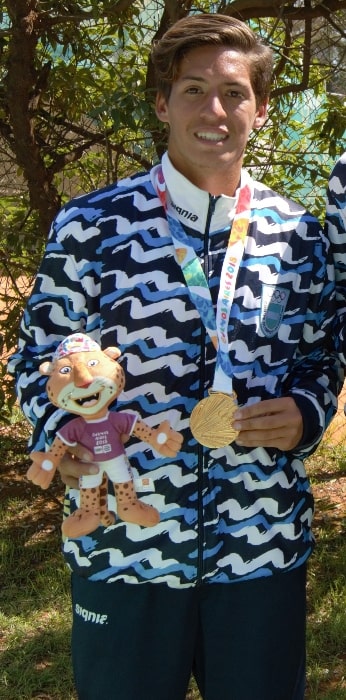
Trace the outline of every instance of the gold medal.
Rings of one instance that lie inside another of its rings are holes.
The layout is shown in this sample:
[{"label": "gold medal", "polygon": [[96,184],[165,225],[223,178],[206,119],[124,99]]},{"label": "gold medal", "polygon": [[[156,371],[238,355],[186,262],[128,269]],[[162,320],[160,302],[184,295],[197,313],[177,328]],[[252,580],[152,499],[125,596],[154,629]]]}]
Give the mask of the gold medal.
[{"label": "gold medal", "polygon": [[192,411],[190,419],[190,426],[192,434],[199,443],[207,447],[213,448],[224,447],[230,444],[237,437],[238,433],[231,425],[231,421],[237,406],[236,396],[233,391],[231,395],[217,391],[209,390],[209,396],[200,401]]}]

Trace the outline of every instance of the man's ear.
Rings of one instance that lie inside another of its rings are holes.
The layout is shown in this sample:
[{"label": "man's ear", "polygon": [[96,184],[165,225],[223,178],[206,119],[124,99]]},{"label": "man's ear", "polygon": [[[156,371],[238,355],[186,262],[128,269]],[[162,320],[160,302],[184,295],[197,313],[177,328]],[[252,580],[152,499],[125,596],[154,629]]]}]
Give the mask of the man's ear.
[{"label": "man's ear", "polygon": [[155,109],[156,115],[159,120],[164,123],[169,123],[168,114],[168,110],[167,101],[165,97],[161,94],[159,92],[156,96],[155,105]]},{"label": "man's ear", "polygon": [[253,125],[253,129],[258,129],[262,127],[266,121],[267,120],[268,112],[268,100],[266,100],[263,104],[258,107],[254,121]]}]

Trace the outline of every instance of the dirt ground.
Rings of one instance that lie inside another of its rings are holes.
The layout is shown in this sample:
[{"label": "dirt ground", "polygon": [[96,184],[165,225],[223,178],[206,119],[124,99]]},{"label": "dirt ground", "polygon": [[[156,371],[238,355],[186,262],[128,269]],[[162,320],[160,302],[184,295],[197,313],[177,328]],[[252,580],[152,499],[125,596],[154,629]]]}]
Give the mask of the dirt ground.
[{"label": "dirt ground", "polygon": [[[340,517],[346,517],[346,475],[330,475],[326,474],[323,482],[314,486],[314,494],[316,500],[321,499],[330,501],[339,513]],[[346,381],[344,387],[339,397],[337,413],[327,431],[324,439],[331,447],[346,444],[346,417],[344,411],[344,407],[346,404]]]}]

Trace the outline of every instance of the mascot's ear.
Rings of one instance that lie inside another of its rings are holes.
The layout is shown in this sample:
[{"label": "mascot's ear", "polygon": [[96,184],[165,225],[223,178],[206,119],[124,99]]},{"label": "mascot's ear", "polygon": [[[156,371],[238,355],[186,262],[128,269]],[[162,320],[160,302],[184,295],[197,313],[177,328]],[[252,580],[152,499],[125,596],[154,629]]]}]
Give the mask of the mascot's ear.
[{"label": "mascot's ear", "polygon": [[105,348],[103,351],[105,355],[114,360],[118,359],[119,358],[121,354],[121,350],[118,347],[112,346]]},{"label": "mascot's ear", "polygon": [[50,376],[52,374],[53,370],[53,363],[49,361],[44,361],[46,362],[41,363],[39,367],[39,371],[41,374]]}]

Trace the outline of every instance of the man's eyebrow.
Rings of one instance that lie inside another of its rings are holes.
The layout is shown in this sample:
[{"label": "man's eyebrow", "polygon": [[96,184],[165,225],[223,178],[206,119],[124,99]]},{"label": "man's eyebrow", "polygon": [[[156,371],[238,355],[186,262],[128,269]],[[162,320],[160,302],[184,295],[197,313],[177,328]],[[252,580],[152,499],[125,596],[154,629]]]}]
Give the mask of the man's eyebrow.
[{"label": "man's eyebrow", "polygon": [[[178,79],[182,81],[193,81],[197,82],[204,83],[208,82],[207,78],[205,78],[202,76],[198,76],[191,74],[188,74],[184,75],[178,76]],[[243,87],[244,85],[242,82],[235,78],[236,79],[226,79],[223,84],[230,86]]]},{"label": "man's eyebrow", "polygon": [[188,75],[184,75],[180,76],[180,79],[183,80],[192,80],[200,82],[206,82],[206,79],[200,76],[191,75],[187,74]]}]

